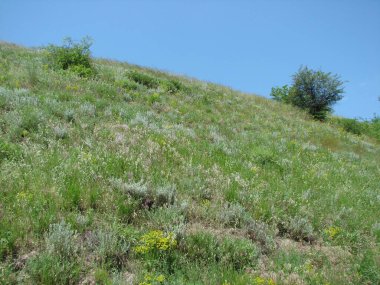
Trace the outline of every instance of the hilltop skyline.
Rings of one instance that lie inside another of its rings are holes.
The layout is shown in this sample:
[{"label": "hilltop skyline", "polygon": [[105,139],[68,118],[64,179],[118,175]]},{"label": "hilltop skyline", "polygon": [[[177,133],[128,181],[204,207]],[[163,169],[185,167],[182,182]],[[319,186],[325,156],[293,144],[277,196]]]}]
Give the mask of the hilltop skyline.
[{"label": "hilltop skyline", "polygon": [[222,84],[241,91],[269,97],[271,87],[289,84],[292,76],[301,65],[341,75],[342,80],[346,81],[344,99],[333,107],[336,115],[358,118],[371,118],[375,113],[380,114],[380,54],[380,40],[378,34],[380,27],[380,3],[375,1],[345,1],[344,5],[337,1],[319,1],[315,3],[308,1],[194,1],[188,2],[162,1],[158,3],[153,1],[63,1],[52,3],[45,1],[26,2],[5,0],[0,3],[0,40],[28,46],[42,46],[51,43],[60,44],[65,36],[70,36],[77,40],[87,35],[95,39],[92,49],[94,57],[111,57],[118,60],[186,75],[204,80]]}]

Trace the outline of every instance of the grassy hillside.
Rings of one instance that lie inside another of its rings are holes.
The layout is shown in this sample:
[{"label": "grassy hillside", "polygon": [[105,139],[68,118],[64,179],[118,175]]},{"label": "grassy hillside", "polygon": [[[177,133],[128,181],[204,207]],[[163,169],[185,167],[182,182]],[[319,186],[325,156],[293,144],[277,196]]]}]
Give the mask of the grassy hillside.
[{"label": "grassy hillside", "polygon": [[168,74],[123,63],[104,60],[94,60],[96,75],[86,80],[69,71],[55,71],[46,66],[46,51],[27,49],[1,42],[0,52],[0,284],[306,284],[380,284],[380,146],[377,142],[310,119],[306,114],[291,107],[256,96],[243,94],[225,87]]}]

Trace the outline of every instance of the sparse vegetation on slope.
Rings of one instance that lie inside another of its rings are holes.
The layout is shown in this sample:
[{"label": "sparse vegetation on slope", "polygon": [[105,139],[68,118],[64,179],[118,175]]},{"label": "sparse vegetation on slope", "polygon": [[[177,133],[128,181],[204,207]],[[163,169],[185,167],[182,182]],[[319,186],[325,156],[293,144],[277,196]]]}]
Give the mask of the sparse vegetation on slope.
[{"label": "sparse vegetation on slope", "polygon": [[259,97],[242,94],[221,86],[180,77],[123,63],[101,60],[90,62],[96,72],[90,77],[83,77],[72,69],[58,71],[45,65],[46,52],[40,49],[32,50],[2,43],[0,50],[0,279],[3,284],[317,284],[379,284],[380,244],[380,144],[310,119],[308,115],[290,106]]}]

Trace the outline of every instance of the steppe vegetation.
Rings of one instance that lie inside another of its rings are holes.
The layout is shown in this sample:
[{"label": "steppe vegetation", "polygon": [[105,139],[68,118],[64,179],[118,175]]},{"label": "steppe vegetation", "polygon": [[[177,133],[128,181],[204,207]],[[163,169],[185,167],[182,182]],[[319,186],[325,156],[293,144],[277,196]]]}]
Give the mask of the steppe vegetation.
[{"label": "steppe vegetation", "polygon": [[[290,284],[380,284],[380,143],[376,138],[348,132],[337,124],[315,121],[305,112],[294,107],[257,96],[240,93],[229,88],[124,63],[100,59],[59,67],[54,52],[64,57],[69,56],[57,47],[30,49],[0,42],[0,284],[250,284],[259,285]],[[68,48],[88,47],[69,43]]]}]

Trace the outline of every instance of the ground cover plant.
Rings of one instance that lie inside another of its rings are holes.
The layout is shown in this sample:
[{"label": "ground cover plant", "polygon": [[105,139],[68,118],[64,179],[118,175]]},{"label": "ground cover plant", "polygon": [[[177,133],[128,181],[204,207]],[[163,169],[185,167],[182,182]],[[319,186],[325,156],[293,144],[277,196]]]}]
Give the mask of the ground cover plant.
[{"label": "ground cover plant", "polygon": [[315,121],[305,112],[291,106],[257,96],[240,93],[225,87],[119,62],[89,58],[93,73],[86,77],[74,70],[55,67],[48,65],[49,49],[29,49],[1,42],[0,52],[0,284],[280,284],[380,284],[380,146],[377,140],[351,133],[336,125]]}]

